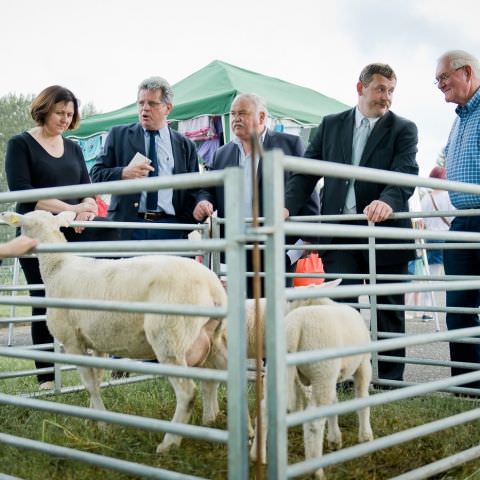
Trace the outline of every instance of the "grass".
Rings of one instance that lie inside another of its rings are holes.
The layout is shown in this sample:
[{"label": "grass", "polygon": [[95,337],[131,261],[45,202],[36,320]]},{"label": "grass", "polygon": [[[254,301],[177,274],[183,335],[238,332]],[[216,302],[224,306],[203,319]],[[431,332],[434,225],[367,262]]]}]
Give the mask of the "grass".
[{"label": "grass", "polygon": [[[167,454],[157,455],[154,450],[162,438],[161,434],[113,425],[104,430],[99,429],[94,422],[10,406],[0,405],[2,432],[104,455],[218,480],[227,478],[227,448],[223,445],[185,438],[180,446]],[[480,440],[480,422],[473,422],[449,430],[417,439],[325,470],[328,480],[380,480],[392,477],[479,444]],[[114,471],[15,448],[0,444],[0,472],[33,480],[81,480],[85,479],[124,480],[135,478]],[[462,399],[443,394],[434,394],[372,408],[372,425],[376,438],[480,406],[480,402]],[[166,380],[158,378],[135,384],[118,386],[102,390],[106,407],[113,411],[169,420],[175,407],[173,394]],[[480,480],[480,459],[431,478],[446,480],[461,479]],[[301,426],[289,430],[289,463],[303,461],[303,447]],[[33,378],[4,380],[0,383],[2,392],[11,394],[34,391],[36,386]],[[340,416],[340,425],[344,438],[344,446],[356,445],[357,419],[355,414]],[[88,395],[84,392],[47,397],[48,400],[82,406],[88,405]],[[31,362],[0,358],[0,371],[31,368]],[[221,413],[214,426],[218,428],[226,428],[226,405],[225,390],[221,389]],[[199,395],[195,402],[192,423],[201,424],[201,406]],[[74,385],[79,380],[75,371],[65,374],[65,383]],[[255,468],[253,463],[249,468],[253,479]],[[253,408],[253,392],[249,400]]]}]

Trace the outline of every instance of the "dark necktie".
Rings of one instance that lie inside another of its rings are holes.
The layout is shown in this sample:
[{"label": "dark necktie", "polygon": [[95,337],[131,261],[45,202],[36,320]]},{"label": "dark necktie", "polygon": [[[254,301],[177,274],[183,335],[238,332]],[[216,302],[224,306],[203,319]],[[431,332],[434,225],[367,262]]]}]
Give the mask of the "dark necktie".
[{"label": "dark necktie", "polygon": [[[159,132],[157,131],[148,131],[150,136],[149,143],[149,157],[151,161],[151,166],[155,169],[149,172],[149,177],[158,176],[158,162],[156,148],[155,139]],[[156,211],[158,208],[158,191],[150,191],[152,192],[147,192],[146,207],[148,211]]]}]

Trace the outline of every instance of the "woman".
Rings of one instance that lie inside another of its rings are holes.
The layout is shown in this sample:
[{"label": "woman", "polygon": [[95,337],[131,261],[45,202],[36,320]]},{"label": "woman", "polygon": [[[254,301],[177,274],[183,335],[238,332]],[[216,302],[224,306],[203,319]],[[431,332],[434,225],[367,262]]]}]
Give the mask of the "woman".
[{"label": "woman", "polygon": [[[31,115],[37,125],[30,130],[12,137],[8,142],[5,163],[8,186],[11,191],[82,184],[90,183],[82,151],[78,145],[62,136],[65,131],[76,128],[80,118],[78,100],[71,91],[63,87],[55,85],[43,90],[32,102]],[[67,210],[76,212],[76,221],[87,221],[94,220],[98,211],[95,199],[90,197],[81,198],[40,200],[32,203],[17,203],[17,212],[24,213],[37,209],[46,210],[55,213]],[[43,284],[39,269],[38,259],[32,258],[21,258],[20,262],[28,284]],[[54,342],[44,321],[33,322],[31,331],[33,344],[41,344]],[[49,389],[53,387],[54,372],[38,374],[40,389]],[[68,241],[82,241],[82,228],[74,231],[69,228],[65,232]],[[32,308],[32,315],[45,315],[45,308]],[[44,291],[31,290],[31,296],[45,296]],[[51,364],[35,361],[37,368],[51,367]]]}]

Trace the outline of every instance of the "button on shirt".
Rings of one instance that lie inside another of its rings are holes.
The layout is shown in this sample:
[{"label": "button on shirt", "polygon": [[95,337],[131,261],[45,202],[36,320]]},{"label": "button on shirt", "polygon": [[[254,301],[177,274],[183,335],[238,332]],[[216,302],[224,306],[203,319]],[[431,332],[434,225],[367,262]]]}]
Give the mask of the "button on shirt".
[{"label": "button on shirt", "polygon": [[[167,125],[159,130],[159,135],[155,137],[155,141],[158,163],[158,175],[161,176],[173,175],[174,161],[169,129]],[[158,206],[156,211],[160,212],[164,212],[170,215],[175,215],[175,211],[173,205],[173,189],[169,188],[170,189],[163,189],[158,191]],[[142,192],[140,200],[139,212],[146,212],[146,192]],[[144,130],[145,150],[148,157],[149,155],[149,150],[150,135],[149,131]]]},{"label": "button on shirt", "polygon": [[[465,105],[456,107],[457,117],[452,128],[445,151],[446,157],[446,175],[448,180],[480,184],[480,88]],[[480,208],[480,195],[456,192],[449,192],[451,203],[458,209],[463,209]]]}]

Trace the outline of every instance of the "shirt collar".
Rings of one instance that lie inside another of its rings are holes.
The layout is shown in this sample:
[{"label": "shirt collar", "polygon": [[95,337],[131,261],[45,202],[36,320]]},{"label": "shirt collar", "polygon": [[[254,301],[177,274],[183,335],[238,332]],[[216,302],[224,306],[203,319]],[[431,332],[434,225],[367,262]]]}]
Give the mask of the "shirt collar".
[{"label": "shirt collar", "polygon": [[371,131],[376,123],[380,118],[381,117],[370,118],[372,117],[365,117],[360,111],[357,105],[355,108],[355,128],[359,128],[363,118],[367,118],[370,124],[370,131]]},{"label": "shirt collar", "polygon": [[[168,125],[166,125],[158,130],[157,130],[159,134],[160,139],[164,141],[169,138],[169,129]],[[148,137],[151,130],[146,130],[146,129],[142,127],[143,128],[145,137]]]},{"label": "shirt collar", "polygon": [[469,101],[462,106],[458,106],[455,110],[458,116],[462,116],[467,114],[470,113],[478,108],[480,104],[480,88],[479,88],[470,99]]}]

